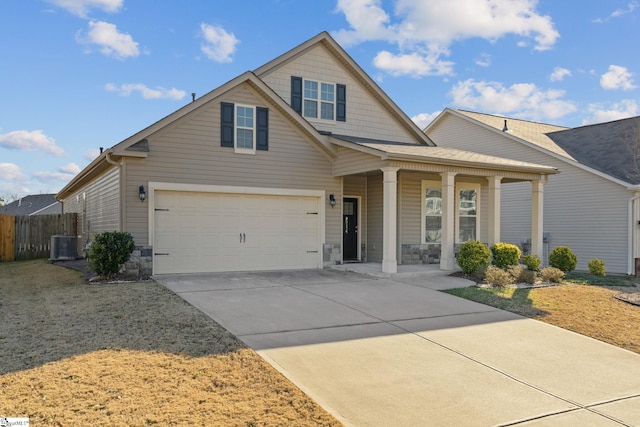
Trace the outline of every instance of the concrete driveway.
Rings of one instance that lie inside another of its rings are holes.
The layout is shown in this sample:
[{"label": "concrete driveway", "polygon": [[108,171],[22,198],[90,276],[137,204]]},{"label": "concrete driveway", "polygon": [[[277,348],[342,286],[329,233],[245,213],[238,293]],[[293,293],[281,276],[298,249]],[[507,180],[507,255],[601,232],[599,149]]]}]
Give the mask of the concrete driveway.
[{"label": "concrete driveway", "polygon": [[436,289],[465,286],[469,282],[442,276],[398,275],[392,278],[383,278],[343,271],[301,271],[160,276],[154,278],[204,312],[239,338],[346,425],[361,426],[489,426],[494,425],[543,426],[640,426],[640,355],[549,325],[442,293]]}]

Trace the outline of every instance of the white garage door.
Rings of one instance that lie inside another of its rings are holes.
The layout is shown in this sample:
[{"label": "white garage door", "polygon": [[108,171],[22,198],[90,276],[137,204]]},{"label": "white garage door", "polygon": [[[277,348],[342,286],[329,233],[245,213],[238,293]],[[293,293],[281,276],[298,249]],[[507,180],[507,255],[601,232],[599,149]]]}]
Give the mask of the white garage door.
[{"label": "white garage door", "polygon": [[155,191],[155,215],[153,253],[154,274],[203,272],[321,268],[319,203],[321,199],[317,197],[277,196],[167,191]]}]

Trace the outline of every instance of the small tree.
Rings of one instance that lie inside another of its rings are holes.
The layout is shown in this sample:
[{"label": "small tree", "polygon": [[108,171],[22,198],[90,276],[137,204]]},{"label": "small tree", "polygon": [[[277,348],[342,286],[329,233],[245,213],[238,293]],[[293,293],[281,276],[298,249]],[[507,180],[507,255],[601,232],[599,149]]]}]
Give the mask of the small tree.
[{"label": "small tree", "polygon": [[134,249],[134,240],[131,234],[127,232],[105,232],[96,235],[88,252],[89,266],[99,275],[109,278],[114,276],[119,272],[121,267],[129,258]]},{"label": "small tree", "polygon": [[521,254],[520,248],[514,244],[502,243],[497,243],[491,246],[491,252],[493,256],[492,264],[499,268],[506,269],[511,266],[518,265]]},{"label": "small tree", "polygon": [[557,268],[565,272],[573,271],[577,265],[577,257],[573,251],[569,247],[563,246],[559,246],[554,248],[549,255],[549,266]]},{"label": "small tree", "polygon": [[482,242],[476,241],[467,241],[461,245],[457,259],[457,263],[465,274],[477,274],[482,270],[483,270],[489,265],[490,255],[490,251]]}]

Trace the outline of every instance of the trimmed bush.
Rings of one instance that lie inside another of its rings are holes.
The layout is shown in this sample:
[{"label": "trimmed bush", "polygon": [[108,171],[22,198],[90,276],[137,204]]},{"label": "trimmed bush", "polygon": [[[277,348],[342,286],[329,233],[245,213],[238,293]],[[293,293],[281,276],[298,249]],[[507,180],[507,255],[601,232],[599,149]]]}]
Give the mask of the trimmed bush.
[{"label": "trimmed bush", "polygon": [[488,266],[485,272],[485,281],[493,286],[506,287],[510,285],[514,282],[513,276],[506,271],[502,269],[495,266]]},{"label": "trimmed bush", "polygon": [[131,234],[127,232],[105,232],[96,235],[88,252],[89,265],[92,270],[99,275],[105,277],[110,278],[114,276],[119,272],[121,267],[129,258],[134,249],[134,240]]},{"label": "trimmed bush", "polygon": [[457,263],[465,274],[477,274],[482,272],[489,264],[490,257],[491,255],[489,250],[482,242],[476,241],[468,241],[461,245],[457,259]]},{"label": "trimmed bush", "polygon": [[589,261],[588,262],[588,266],[590,274],[595,275],[602,276],[606,276],[605,263],[605,262],[599,259],[595,258]]},{"label": "trimmed bush", "polygon": [[548,267],[541,269],[540,274],[542,280],[546,282],[561,283],[565,275],[565,272],[557,268],[553,267]]},{"label": "trimmed bush", "polygon": [[536,271],[530,270],[523,270],[523,271],[520,277],[520,281],[529,284],[533,285],[537,280],[538,277]]},{"label": "trimmed bush", "polygon": [[549,266],[557,268],[564,272],[568,272],[572,271],[576,268],[577,264],[577,257],[573,251],[569,247],[563,246],[559,246],[554,248],[549,255]]},{"label": "trimmed bush", "polygon": [[521,254],[520,248],[514,244],[502,243],[497,243],[491,246],[491,252],[493,256],[492,264],[499,268],[505,269],[511,266],[518,265]]},{"label": "trimmed bush", "polygon": [[541,262],[540,258],[536,255],[528,254],[530,255],[524,255],[522,258],[522,263],[526,266],[529,271],[537,271],[539,267]]}]

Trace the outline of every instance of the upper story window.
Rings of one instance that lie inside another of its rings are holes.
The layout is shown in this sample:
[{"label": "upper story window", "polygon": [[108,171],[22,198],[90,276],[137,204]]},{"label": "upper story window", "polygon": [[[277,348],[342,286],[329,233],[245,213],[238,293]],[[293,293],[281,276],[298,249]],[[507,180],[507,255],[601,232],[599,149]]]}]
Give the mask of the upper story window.
[{"label": "upper story window", "polygon": [[309,119],[318,119],[332,121],[346,121],[346,86],[341,84],[337,84],[305,79],[298,77],[292,76],[291,81],[291,106],[300,114]]},{"label": "upper story window", "polygon": [[333,84],[309,80],[304,80],[304,89],[303,93],[304,99],[304,104],[303,113],[304,117],[313,118],[319,118],[325,120],[334,120],[335,102],[335,85]]},{"label": "upper story window", "polygon": [[226,147],[233,147],[237,153],[255,153],[256,150],[268,150],[268,108],[221,102],[221,146]]}]

